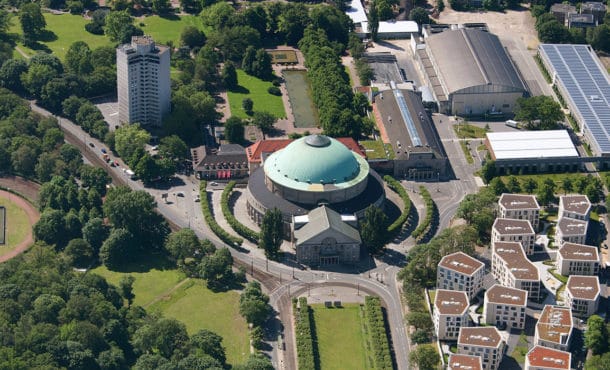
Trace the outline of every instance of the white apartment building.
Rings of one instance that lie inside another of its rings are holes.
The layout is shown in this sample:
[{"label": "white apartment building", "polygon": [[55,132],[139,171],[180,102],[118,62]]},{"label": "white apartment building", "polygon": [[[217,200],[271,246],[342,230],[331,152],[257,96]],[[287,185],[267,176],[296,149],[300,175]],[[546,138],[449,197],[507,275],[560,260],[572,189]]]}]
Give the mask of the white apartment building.
[{"label": "white apartment building", "polygon": [[540,346],[535,346],[527,353],[523,370],[571,370],[571,353],[557,350]]},{"label": "white apartment building", "polygon": [[484,307],[483,313],[485,323],[499,327],[523,329],[525,325],[526,315],[525,313],[527,304],[527,291],[519,289],[505,287],[498,284],[495,284],[485,292]]},{"label": "white apartment building", "polygon": [[565,292],[566,304],[571,310],[574,316],[581,317],[589,317],[597,312],[599,305],[601,288],[600,287],[598,276],[585,276],[571,275],[568,280]]},{"label": "white apartment building", "polygon": [[538,299],[540,296],[540,288],[541,284],[538,270],[534,264],[527,258],[519,242],[498,242],[493,243],[492,258],[492,273],[495,279],[503,286],[528,291],[528,299]]},{"label": "white apartment building", "polygon": [[169,113],[171,106],[170,55],[169,47],[157,45],[150,36],[133,36],[131,43],[121,45],[116,49],[117,63],[117,82],[119,113],[119,123],[139,123],[143,126],[160,126],[164,117]]},{"label": "white apartment building", "polygon": [[500,196],[498,203],[499,209],[499,218],[503,218],[525,220],[529,220],[534,229],[537,230],[539,226],[539,219],[540,207],[535,196],[531,195],[515,194],[505,193]]},{"label": "white apartment building", "polygon": [[600,258],[597,247],[581,244],[566,242],[559,250],[557,257],[557,269],[560,274],[566,276],[573,275],[596,275],[599,273],[600,263]]},{"label": "white apartment building", "polygon": [[437,338],[441,340],[457,340],[461,326],[469,326],[469,317],[468,313],[469,299],[465,291],[456,291],[437,289],[435,297],[433,315],[433,322]]},{"label": "white apartment building", "polygon": [[458,339],[458,353],[473,356],[477,356],[481,358],[484,370],[497,370],[503,358],[505,348],[505,344],[498,330],[494,327],[462,327]]},{"label": "white apartment building", "polygon": [[560,197],[559,201],[558,218],[560,219],[566,217],[579,220],[588,221],[589,219],[591,208],[591,203],[586,195],[565,195]]},{"label": "white apartment building", "polygon": [[467,293],[469,299],[472,299],[482,289],[483,281],[485,274],[483,263],[468,255],[462,252],[456,252],[442,258],[437,268],[437,289],[464,291]]},{"label": "white apartment building", "polygon": [[571,310],[568,308],[549,305],[545,305],[536,325],[535,332],[534,344],[562,351],[568,351],[570,345],[573,322]]},{"label": "white apartment building", "polygon": [[555,246],[562,247],[564,243],[584,244],[586,240],[587,231],[588,225],[588,221],[586,221],[565,217],[559,219],[556,226],[555,233]]},{"label": "white apartment building", "polygon": [[520,242],[526,255],[531,255],[534,251],[535,233],[529,220],[520,220],[501,218],[497,218],[492,227],[492,236],[491,234],[492,243],[508,241]]},{"label": "white apartment building", "polygon": [[451,353],[448,362],[447,370],[483,370],[483,366],[482,364],[481,357],[477,356],[473,356]]}]

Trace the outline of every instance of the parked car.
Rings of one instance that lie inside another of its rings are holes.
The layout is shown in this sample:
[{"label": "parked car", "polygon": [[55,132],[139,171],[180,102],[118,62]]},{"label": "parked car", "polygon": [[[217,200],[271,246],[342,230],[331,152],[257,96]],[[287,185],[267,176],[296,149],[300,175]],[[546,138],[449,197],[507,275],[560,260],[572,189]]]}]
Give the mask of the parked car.
[{"label": "parked car", "polygon": [[108,153],[106,152],[108,151],[104,148],[101,148],[101,152],[104,154]]},{"label": "parked car", "polygon": [[95,147],[94,143],[90,142],[89,141],[89,146],[93,148]]},{"label": "parked car", "polygon": [[184,192],[180,191],[181,192],[177,192],[176,195],[176,196],[181,197],[185,197],[185,196]]}]

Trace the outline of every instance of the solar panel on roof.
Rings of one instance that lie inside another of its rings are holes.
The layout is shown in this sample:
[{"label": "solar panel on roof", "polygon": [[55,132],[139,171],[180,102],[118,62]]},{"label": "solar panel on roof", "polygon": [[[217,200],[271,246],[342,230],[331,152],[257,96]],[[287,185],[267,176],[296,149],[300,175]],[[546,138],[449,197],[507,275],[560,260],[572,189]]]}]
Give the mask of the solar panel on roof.
[{"label": "solar panel on roof", "polygon": [[550,63],[554,73],[559,82],[565,89],[569,95],[567,99],[571,101],[574,108],[583,119],[584,130],[590,132],[603,153],[610,153],[610,83],[607,75],[588,46],[584,45],[570,45],[544,44],[540,46],[541,52]]}]

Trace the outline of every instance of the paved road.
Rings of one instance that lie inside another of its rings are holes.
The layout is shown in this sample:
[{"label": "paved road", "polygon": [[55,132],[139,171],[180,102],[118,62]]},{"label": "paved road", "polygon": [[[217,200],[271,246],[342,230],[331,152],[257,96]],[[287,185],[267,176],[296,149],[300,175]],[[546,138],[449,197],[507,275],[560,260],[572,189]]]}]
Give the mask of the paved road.
[{"label": "paved road", "polygon": [[[229,248],[236,262],[244,266],[250,266],[256,278],[257,273],[284,279],[282,284],[266,284],[267,288],[271,287],[270,297],[286,328],[290,327],[289,323],[290,301],[288,291],[293,285],[297,290],[302,289],[304,284],[311,286],[330,286],[334,284],[341,286],[350,285],[354,287],[360,286],[364,291],[380,296],[386,305],[398,370],[409,369],[408,359],[409,347],[403,315],[400,295],[396,278],[399,268],[381,263],[370,276],[368,272],[348,273],[306,270],[298,270],[286,265],[271,261],[266,261],[259,250],[241,251]],[[84,155],[93,163],[106,169],[111,176],[114,183],[127,185],[135,190],[143,190],[152,194],[157,201],[158,211],[172,223],[180,227],[191,227],[199,237],[208,239],[218,247],[227,247],[224,243],[215,236],[203,220],[199,204],[195,200],[198,190],[198,185],[195,180],[184,176],[178,176],[182,183],[168,191],[145,188],[141,182],[130,180],[123,170],[124,164],[119,158],[120,167],[110,167],[101,160],[101,148],[106,146],[100,141],[90,137],[79,127],[70,121],[62,118],[60,122],[61,129],[66,133],[66,140],[80,148]],[[272,343],[274,349],[270,354],[276,368],[296,369],[296,356],[287,350],[287,356],[278,355],[276,343]],[[32,103],[31,107],[35,111],[46,116],[52,116],[52,114]],[[290,346],[294,339],[290,337],[292,331],[285,331],[286,347]],[[162,193],[168,193],[167,202],[161,199]],[[382,283],[368,276],[379,277]],[[178,192],[182,192],[184,196],[177,196]],[[292,290],[290,296],[295,296]]]}]

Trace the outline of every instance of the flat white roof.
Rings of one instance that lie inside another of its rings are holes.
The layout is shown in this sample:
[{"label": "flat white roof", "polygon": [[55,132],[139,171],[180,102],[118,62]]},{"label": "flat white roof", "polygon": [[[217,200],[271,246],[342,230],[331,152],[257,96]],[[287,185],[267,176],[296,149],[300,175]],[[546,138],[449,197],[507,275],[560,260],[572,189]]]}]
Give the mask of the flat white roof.
[{"label": "flat white roof", "polygon": [[354,24],[358,23],[367,22],[368,19],[363,6],[361,0],[352,0],[347,3],[346,15],[350,17],[354,23]]},{"label": "flat white roof", "polygon": [[578,153],[566,130],[551,130],[547,131],[530,131],[508,132],[487,133],[487,138],[496,160],[507,159],[530,158],[576,157],[578,157]]},{"label": "flat white roof", "polygon": [[391,22],[389,21],[383,21],[379,23],[378,33],[403,33],[401,32],[417,33],[419,30],[417,23],[413,21],[395,21]]}]

